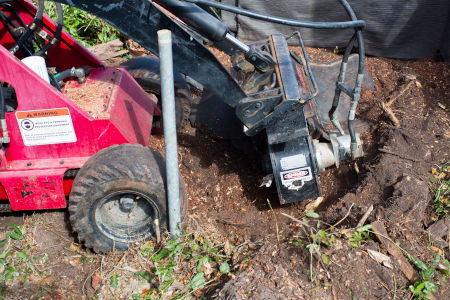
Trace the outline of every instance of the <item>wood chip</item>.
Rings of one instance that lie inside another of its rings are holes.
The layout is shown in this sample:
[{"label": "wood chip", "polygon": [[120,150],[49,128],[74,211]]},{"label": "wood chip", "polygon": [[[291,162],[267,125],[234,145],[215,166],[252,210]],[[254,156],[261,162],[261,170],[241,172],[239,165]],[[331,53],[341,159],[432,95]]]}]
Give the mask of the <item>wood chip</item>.
[{"label": "wood chip", "polygon": [[407,279],[412,283],[413,283],[419,280],[419,276],[415,269],[411,265],[407,259],[397,247],[389,240],[385,237],[388,237],[388,233],[382,223],[378,221],[372,223],[372,229],[375,233],[379,241],[385,246],[387,250],[395,259],[401,270]]},{"label": "wood chip", "polygon": [[123,43],[119,40],[121,39],[116,39],[109,42],[101,44],[96,45],[88,48],[89,51],[95,55],[101,60],[104,61],[124,54],[128,53],[128,50],[121,50],[123,46]]},{"label": "wood chip", "polygon": [[316,198],[316,200],[310,203],[305,206],[305,210],[306,212],[310,210],[314,210],[323,202],[324,198],[325,197],[320,197]]},{"label": "wood chip", "polygon": [[367,252],[371,258],[375,260],[377,262],[391,269],[393,269],[392,262],[389,256],[386,255],[374,250],[368,249]]},{"label": "wood chip", "polygon": [[450,235],[450,219],[442,219],[428,227],[427,231],[431,234],[432,238],[434,241],[439,239],[446,235]]}]

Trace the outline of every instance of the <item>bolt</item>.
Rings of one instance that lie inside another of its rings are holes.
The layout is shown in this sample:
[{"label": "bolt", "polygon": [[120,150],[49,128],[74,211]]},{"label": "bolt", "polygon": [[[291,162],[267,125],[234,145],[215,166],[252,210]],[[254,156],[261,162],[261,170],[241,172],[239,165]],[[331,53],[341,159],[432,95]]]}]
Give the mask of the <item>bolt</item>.
[{"label": "bolt", "polygon": [[246,114],[247,116],[251,114],[251,111],[250,110],[246,110],[245,112],[245,116]]},{"label": "bolt", "polygon": [[255,108],[260,108],[262,104],[260,103],[262,102],[256,102],[255,104]]},{"label": "bolt", "polygon": [[129,196],[125,196],[120,198],[120,209],[125,212],[129,212],[133,209],[134,205],[135,202],[133,197]]}]

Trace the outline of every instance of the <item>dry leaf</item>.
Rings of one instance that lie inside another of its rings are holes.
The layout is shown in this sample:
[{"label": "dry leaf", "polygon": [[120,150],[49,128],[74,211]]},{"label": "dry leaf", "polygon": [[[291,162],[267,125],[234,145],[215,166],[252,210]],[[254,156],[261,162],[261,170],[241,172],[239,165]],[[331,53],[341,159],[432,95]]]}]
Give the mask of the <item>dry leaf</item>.
[{"label": "dry leaf", "polygon": [[80,248],[72,243],[69,248],[70,250],[74,252],[79,253],[81,254],[82,252]]},{"label": "dry leaf", "polygon": [[91,285],[94,290],[97,290],[100,286],[102,282],[103,279],[100,277],[96,275],[93,275],[91,278]]},{"label": "dry leaf", "polygon": [[212,262],[207,262],[205,263],[204,263],[201,269],[201,271],[203,271],[205,275],[205,276],[209,275],[214,272],[215,268],[217,265],[216,263]]},{"label": "dry leaf", "polygon": [[437,247],[433,246],[430,248],[435,252],[440,254],[438,255],[443,255],[443,251]]}]

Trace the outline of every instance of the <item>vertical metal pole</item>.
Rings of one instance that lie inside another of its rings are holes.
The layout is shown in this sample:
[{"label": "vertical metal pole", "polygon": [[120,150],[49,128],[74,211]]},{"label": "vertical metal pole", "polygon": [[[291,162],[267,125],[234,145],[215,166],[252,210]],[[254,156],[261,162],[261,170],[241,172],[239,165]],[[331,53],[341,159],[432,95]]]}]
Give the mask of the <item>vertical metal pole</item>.
[{"label": "vertical metal pole", "polygon": [[161,85],[163,123],[165,142],[166,174],[167,178],[168,208],[169,224],[169,228],[172,238],[177,238],[180,234],[180,229],[181,215],[180,206],[179,183],[178,160],[176,126],[175,103],[173,71],[172,46],[171,30],[160,30],[157,32],[158,38],[160,63]]}]

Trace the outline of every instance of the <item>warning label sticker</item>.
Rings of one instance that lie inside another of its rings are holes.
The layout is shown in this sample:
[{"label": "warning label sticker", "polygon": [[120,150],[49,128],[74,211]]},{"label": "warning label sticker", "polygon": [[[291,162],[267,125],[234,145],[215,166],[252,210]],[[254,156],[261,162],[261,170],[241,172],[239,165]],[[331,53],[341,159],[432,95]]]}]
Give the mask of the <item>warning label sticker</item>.
[{"label": "warning label sticker", "polygon": [[301,189],[306,181],[314,180],[313,179],[313,178],[310,167],[306,167],[304,168],[300,168],[287,171],[283,172],[280,172],[281,180],[283,185],[290,190],[297,190]]},{"label": "warning label sticker", "polygon": [[16,116],[22,137],[25,145],[30,146],[67,143],[77,142],[77,140],[70,114],[68,108],[59,108],[57,109],[52,109],[29,111],[17,111]]}]

